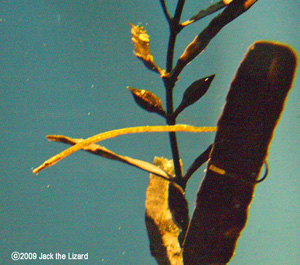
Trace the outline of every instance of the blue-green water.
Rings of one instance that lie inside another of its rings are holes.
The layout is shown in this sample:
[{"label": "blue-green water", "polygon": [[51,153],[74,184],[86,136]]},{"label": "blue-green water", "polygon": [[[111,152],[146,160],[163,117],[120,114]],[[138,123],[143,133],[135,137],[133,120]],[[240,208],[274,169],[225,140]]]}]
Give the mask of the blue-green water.
[{"label": "blue-green water", "polygon": [[[134,102],[126,86],[150,90],[164,100],[163,85],[157,74],[149,71],[133,55],[129,23],[143,23],[150,36],[150,48],[158,65],[164,67],[168,33],[168,28],[158,1],[14,1],[1,1],[0,10],[0,58],[1,164],[0,264],[107,264],[111,265],[136,264],[156,264],[150,254],[144,220],[144,207],[145,193],[148,182],[148,174],[131,167],[85,153],[79,152],[37,175],[32,175],[31,170],[67,146],[46,141],[45,134],[57,134],[84,138],[103,131],[130,126],[164,124],[164,120],[154,114],[144,112]],[[300,222],[299,207],[300,107],[299,77],[297,75],[269,151],[270,172],[267,180],[257,186],[255,196],[250,208],[248,223],[238,242],[236,254],[230,263],[234,265],[259,264],[270,265],[281,264],[298,265],[300,257],[299,230]],[[200,126],[214,126],[220,114],[230,82],[248,47],[257,40],[274,40],[289,44],[300,53],[300,23],[299,12],[300,4],[296,1],[260,0],[248,12],[222,30],[203,53],[184,70],[175,90],[175,104],[179,103],[185,88],[196,79],[216,73],[216,77],[209,91],[201,101],[183,112],[177,122]],[[171,157],[167,134],[146,134],[125,136],[103,142],[106,147],[120,154],[150,161],[156,156]],[[178,134],[181,155],[185,168],[214,140],[214,134],[194,135]],[[88,260],[79,261],[61,260],[11,261],[11,255],[13,251],[37,253],[88,253]],[[184,48],[208,22],[210,17],[187,28],[179,35],[176,56],[180,56]],[[197,189],[203,175],[203,167],[194,176],[188,185],[187,196],[192,210]],[[188,19],[199,10],[208,6],[211,1],[187,1],[183,19]]]}]

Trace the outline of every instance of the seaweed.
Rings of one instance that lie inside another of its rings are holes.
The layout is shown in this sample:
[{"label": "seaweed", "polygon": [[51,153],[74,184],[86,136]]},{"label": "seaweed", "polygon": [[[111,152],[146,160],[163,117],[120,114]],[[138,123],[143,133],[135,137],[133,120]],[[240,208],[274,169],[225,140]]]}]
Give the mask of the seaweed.
[{"label": "seaweed", "polygon": [[[150,70],[158,74],[163,81],[166,98],[166,109],[159,97],[147,90],[127,87],[139,107],[146,111],[162,116],[166,122],[166,126],[145,126],[125,128],[101,133],[86,139],[77,139],[59,135],[48,135],[47,140],[65,143],[73,146],[54,156],[35,169],[32,173],[37,173],[76,151],[80,150],[134,166],[150,173],[149,183],[146,194],[146,209],[145,218],[150,244],[150,250],[158,264],[227,264],[233,255],[238,238],[247,221],[247,212],[253,196],[256,184],[265,178],[258,180],[261,169],[266,162],[268,149],[276,126],[282,112],[287,95],[291,87],[297,63],[295,52],[288,46],[272,42],[257,42],[250,47],[238,70],[229,90],[225,106],[216,127],[199,127],[177,124],[177,118],[185,109],[199,101],[206,93],[213,81],[215,74],[200,78],[187,87],[178,106],[174,107],[173,92],[180,75],[187,65],[200,55],[222,28],[250,9],[258,1],[247,0],[220,1],[197,13],[185,22],[180,22],[186,0],[178,0],[174,15],[170,15],[167,4],[164,0],[159,0],[170,30],[165,69],[157,65],[151,52],[149,36],[145,28],[139,25],[130,24],[135,56]],[[155,157],[152,163],[117,154],[95,143],[106,139],[129,133],[148,133],[151,132],[168,132],[173,159]],[[192,132],[217,132],[214,142],[195,159],[186,172],[183,171],[177,139],[177,131]],[[222,9],[189,44],[174,65],[174,51],[178,34],[186,27]],[[197,194],[196,206],[191,221],[189,217],[188,204],[185,195],[187,183],[197,169],[208,161],[206,174]]]}]

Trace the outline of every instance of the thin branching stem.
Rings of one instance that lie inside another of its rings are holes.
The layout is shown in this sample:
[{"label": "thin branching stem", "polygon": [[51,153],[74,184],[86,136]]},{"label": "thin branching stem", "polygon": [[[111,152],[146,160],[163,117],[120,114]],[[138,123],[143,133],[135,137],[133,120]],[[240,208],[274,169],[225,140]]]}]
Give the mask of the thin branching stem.
[{"label": "thin branching stem", "polygon": [[172,25],[170,25],[170,35],[168,45],[167,57],[166,70],[168,73],[172,70],[173,66],[173,62],[174,52],[175,44],[177,35],[172,29]]},{"label": "thin branching stem", "polygon": [[[170,28],[170,35],[168,45],[167,57],[166,68],[167,72],[171,72],[173,65],[174,50],[176,41],[176,37],[182,28],[180,24],[180,20],[183,9],[186,0],[179,0],[177,4],[176,10],[173,18],[168,19],[167,13],[167,9],[163,0],[160,1],[163,7],[164,12],[168,20]],[[167,78],[163,80],[164,82],[166,90],[167,114],[167,125],[176,125],[176,119],[172,117],[173,111],[173,89],[175,82]],[[170,132],[169,135],[172,153],[174,164],[175,174],[177,179],[182,179],[182,173],[180,161],[180,157],[177,140],[176,133],[174,132]]]},{"label": "thin branching stem", "polygon": [[185,0],[179,0],[177,4],[176,10],[175,13],[173,20],[174,23],[179,24],[181,16],[185,2]]},{"label": "thin branching stem", "polygon": [[[182,178],[182,172],[181,168],[179,151],[178,146],[176,134],[175,132],[169,132],[169,135],[172,153],[174,165],[175,172],[175,176],[179,179],[180,178]],[[176,119],[172,118],[173,110],[173,87],[169,85],[171,85],[171,83],[166,81],[165,84],[166,88],[167,104],[167,124],[170,125],[175,125],[176,123]]]},{"label": "thin branching stem", "polygon": [[165,1],[166,0],[160,0],[161,5],[165,16],[166,18],[169,23],[170,24],[171,24],[171,20],[172,20],[170,15],[167,9],[167,7]]}]

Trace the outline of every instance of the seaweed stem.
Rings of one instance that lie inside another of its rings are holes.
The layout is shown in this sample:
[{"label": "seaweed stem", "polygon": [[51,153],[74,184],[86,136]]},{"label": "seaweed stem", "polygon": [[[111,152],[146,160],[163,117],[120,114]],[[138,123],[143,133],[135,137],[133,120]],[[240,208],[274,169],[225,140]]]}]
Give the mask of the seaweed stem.
[{"label": "seaweed stem", "polygon": [[[177,4],[176,10],[173,18],[168,19],[170,28],[170,35],[168,45],[166,68],[166,72],[171,72],[173,67],[174,48],[175,46],[177,34],[180,32],[183,27],[180,24],[180,20],[183,9],[186,0],[179,0]],[[176,119],[172,116],[173,112],[173,88],[175,84],[172,80],[168,78],[163,79],[166,90],[167,115],[167,125],[176,125]],[[182,171],[180,161],[180,157],[177,140],[176,134],[174,131],[169,133],[170,142],[172,153],[176,179],[182,179]],[[164,0],[160,0],[165,13],[167,9],[162,5],[165,5]]]},{"label": "seaweed stem", "polygon": [[161,5],[165,16],[169,24],[171,24],[172,20],[166,6],[165,0],[160,0]]},{"label": "seaweed stem", "polygon": [[177,5],[175,13],[173,20],[174,23],[178,25],[179,25],[179,23],[183,9],[185,2],[185,0],[179,0],[177,4]]}]

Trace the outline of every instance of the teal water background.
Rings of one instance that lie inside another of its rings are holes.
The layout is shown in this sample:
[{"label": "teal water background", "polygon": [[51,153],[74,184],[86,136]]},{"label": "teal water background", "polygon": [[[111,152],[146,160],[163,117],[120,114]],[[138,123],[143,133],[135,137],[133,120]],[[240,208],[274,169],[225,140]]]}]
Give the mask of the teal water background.
[{"label": "teal water background", "polygon": [[[158,1],[95,1],[25,1],[1,1],[0,10],[0,110],[1,134],[0,179],[1,183],[0,202],[0,264],[104,264],[113,265],[156,264],[150,254],[148,240],[144,222],[144,209],[145,193],[148,183],[148,174],[135,168],[83,152],[76,153],[37,175],[32,174],[31,170],[67,146],[46,141],[46,134],[59,134],[77,138],[85,138],[104,131],[125,127],[164,124],[164,120],[157,115],[145,112],[135,104],[126,86],[153,91],[165,103],[163,85],[158,75],[146,69],[140,61],[133,56],[129,23],[140,24],[147,29],[150,36],[150,49],[157,64],[164,68],[168,34],[168,28]],[[297,75],[271,145],[268,158],[270,170],[268,178],[257,186],[254,199],[250,208],[248,222],[238,242],[236,253],[230,264],[235,265],[257,264],[272,265],[281,264],[298,265],[300,258],[299,174],[300,170],[300,106],[299,75]],[[300,54],[300,4],[296,1],[260,0],[246,13],[223,29],[200,56],[185,68],[176,87],[174,99],[176,105],[180,103],[183,91],[195,80],[213,74],[217,75],[204,99],[183,112],[177,122],[200,126],[215,126],[223,107],[230,82],[249,46],[258,40],[273,40],[289,44]],[[122,136],[101,143],[114,152],[151,162],[154,156],[171,157],[167,133]],[[214,134],[196,134],[178,133],[180,151],[185,169],[214,140]],[[10,256],[13,251],[43,253],[89,253],[89,259],[84,261],[56,260],[12,261]],[[178,38],[175,58],[179,57],[186,46],[210,22],[211,16],[184,29]],[[192,211],[198,186],[204,174],[202,167],[194,175],[187,188],[187,197]],[[210,6],[211,0],[199,1],[187,1],[182,19],[186,20],[201,9]],[[167,1],[173,11],[176,1]]]}]

